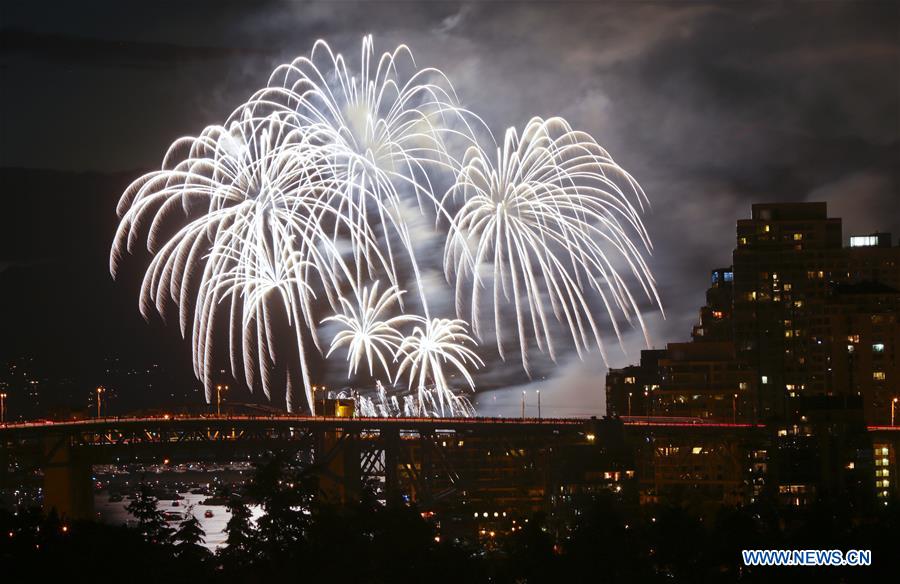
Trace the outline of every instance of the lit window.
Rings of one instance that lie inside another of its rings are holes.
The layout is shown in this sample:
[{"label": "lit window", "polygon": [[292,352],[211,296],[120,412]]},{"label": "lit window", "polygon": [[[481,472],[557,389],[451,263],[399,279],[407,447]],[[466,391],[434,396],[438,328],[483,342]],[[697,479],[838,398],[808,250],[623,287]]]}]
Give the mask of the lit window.
[{"label": "lit window", "polygon": [[887,378],[886,377],[885,373],[882,371],[876,371],[872,373],[873,379],[873,380],[878,381],[883,381]]},{"label": "lit window", "polygon": [[764,225],[763,230],[763,231],[767,233],[770,232],[770,226],[768,225]]},{"label": "lit window", "polygon": [[801,241],[803,238],[803,234],[801,233],[794,233],[793,236],[793,240],[796,241]]},{"label": "lit window", "polygon": [[745,237],[740,237],[739,240],[739,245],[747,245],[748,241],[749,240]]},{"label": "lit window", "polygon": [[748,383],[746,382],[740,382],[739,385],[739,389],[742,390],[747,390],[748,388]]},{"label": "lit window", "polygon": [[724,316],[723,312],[718,310],[712,312],[713,317],[717,319],[722,319]]},{"label": "lit window", "polygon": [[851,344],[848,344],[847,347],[847,352],[849,353],[853,353],[855,349],[855,346]]},{"label": "lit window", "polygon": [[792,289],[792,284],[788,283],[785,283],[783,287],[783,290],[786,291],[791,291]]},{"label": "lit window", "polygon": [[847,341],[851,343],[859,343],[861,337],[857,334],[853,334],[855,335],[850,335],[847,337]]},{"label": "lit window", "polygon": [[793,302],[795,308],[802,308],[804,304],[805,303],[801,300],[797,300]]},{"label": "lit window", "polygon": [[728,271],[724,272],[724,281],[727,282],[732,282],[733,280],[733,272],[731,271]]},{"label": "lit window", "polygon": [[850,239],[850,247],[863,247],[876,246],[878,243],[878,237],[873,235],[868,236],[852,236]]},{"label": "lit window", "polygon": [[692,454],[701,454],[703,449],[702,447],[698,447],[696,446],[692,448]]},{"label": "lit window", "polygon": [[626,384],[634,384],[637,382],[636,381],[635,377],[626,377],[624,381],[625,381]]},{"label": "lit window", "polygon": [[761,375],[761,380],[762,384],[767,384],[768,382],[768,376],[763,375],[762,377]]},{"label": "lit window", "polygon": [[793,331],[791,330],[785,330],[784,333],[785,338],[791,338],[793,335]]},{"label": "lit window", "polygon": [[883,343],[876,343],[872,345],[872,351],[875,353],[883,353],[884,351],[884,347],[885,347]]}]

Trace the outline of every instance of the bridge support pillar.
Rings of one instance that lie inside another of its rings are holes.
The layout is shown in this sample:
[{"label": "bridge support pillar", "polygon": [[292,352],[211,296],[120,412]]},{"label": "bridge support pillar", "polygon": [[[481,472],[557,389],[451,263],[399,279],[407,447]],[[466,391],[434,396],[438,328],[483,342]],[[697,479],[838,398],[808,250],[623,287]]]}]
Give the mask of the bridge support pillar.
[{"label": "bridge support pillar", "polygon": [[323,498],[328,502],[345,505],[359,500],[360,490],[360,465],[361,461],[359,444],[356,435],[342,430],[323,432],[316,448],[316,463],[320,466],[319,481],[319,490]]},{"label": "bridge support pillar", "polygon": [[384,458],[385,497],[388,503],[395,503],[399,501],[401,497],[399,481],[399,467],[400,461],[399,452],[401,441],[398,428],[388,428],[382,431],[382,439]]},{"label": "bridge support pillar", "polygon": [[94,510],[92,472],[91,465],[86,456],[77,449],[72,447],[66,437],[54,437],[45,440],[45,457],[43,487],[43,509],[46,514],[55,509],[59,517],[64,517],[70,520],[94,519]]}]

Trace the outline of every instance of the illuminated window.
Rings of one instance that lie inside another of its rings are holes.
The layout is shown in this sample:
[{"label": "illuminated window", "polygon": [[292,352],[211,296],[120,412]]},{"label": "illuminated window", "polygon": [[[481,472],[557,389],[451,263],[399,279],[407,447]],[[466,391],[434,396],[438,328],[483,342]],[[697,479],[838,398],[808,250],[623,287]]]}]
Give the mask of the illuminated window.
[{"label": "illuminated window", "polygon": [[740,382],[739,385],[739,389],[742,390],[747,390],[748,388],[748,383],[746,382]]},{"label": "illuminated window", "polygon": [[767,384],[768,382],[768,376],[763,375],[762,377],[761,375],[761,380],[762,384]]},{"label": "illuminated window", "polygon": [[748,301],[755,301],[757,297],[757,295],[756,291],[751,291],[753,292],[748,292],[746,296]]},{"label": "illuminated window", "polygon": [[793,236],[793,240],[796,241],[801,241],[803,238],[803,234],[801,233],[794,233]]},{"label": "illuminated window", "polygon": [[724,316],[723,312],[721,311],[713,311],[712,314],[714,318],[718,319],[722,319]]},{"label": "illuminated window", "polygon": [[695,447],[692,448],[692,454],[701,454],[704,448],[695,446]]},{"label": "illuminated window", "polygon": [[767,233],[770,232],[770,226],[768,225],[764,225],[763,230],[763,231]]},{"label": "illuminated window", "polygon": [[784,333],[785,338],[791,338],[793,335],[793,331],[791,330],[785,330]]},{"label": "illuminated window", "polygon": [[795,300],[793,304],[795,308],[802,308],[804,304],[805,303],[801,300]]},{"label": "illuminated window", "polygon": [[875,353],[883,353],[884,351],[884,347],[885,347],[883,343],[876,343],[872,345],[872,351]]},{"label": "illuminated window", "polygon": [[850,239],[850,247],[863,247],[876,246],[878,243],[878,237],[873,235],[869,236],[852,236]]},{"label": "illuminated window", "polygon": [[739,240],[739,245],[747,245],[748,241],[749,240],[745,237],[740,237]]},{"label": "illuminated window", "polygon": [[626,377],[624,381],[627,384],[634,384],[637,382],[636,381],[635,377]]},{"label": "illuminated window", "polygon": [[872,373],[873,379],[873,380],[878,381],[883,381],[887,378],[886,377],[885,373],[882,371],[876,371]]},{"label": "illuminated window", "polygon": [[855,343],[859,343],[860,339],[860,337],[857,333],[853,335],[848,335],[847,340],[848,342]]},{"label": "illuminated window", "polygon": [[789,283],[785,283],[783,287],[783,290],[786,291],[791,291],[792,289],[792,285]]}]

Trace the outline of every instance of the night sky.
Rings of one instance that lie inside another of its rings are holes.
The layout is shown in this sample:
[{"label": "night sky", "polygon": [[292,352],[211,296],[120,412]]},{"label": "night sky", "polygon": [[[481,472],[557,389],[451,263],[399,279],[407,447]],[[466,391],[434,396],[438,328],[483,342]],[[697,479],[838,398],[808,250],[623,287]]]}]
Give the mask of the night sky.
[{"label": "night sky", "polygon": [[[845,218],[845,232],[900,231],[900,10],[898,2],[612,2],[604,4],[540,2],[41,2],[5,2],[0,13],[0,270],[0,356],[33,355],[89,385],[101,360],[112,353],[134,362],[159,362],[190,383],[190,349],[173,328],[143,321],[136,308],[141,262],[114,283],[108,274],[108,250],[116,224],[115,202],[130,180],[157,166],[171,141],[224,120],[279,64],[308,53],[317,37],[355,59],[362,34],[373,33],[379,52],[406,42],[420,65],[441,68],[453,82],[463,104],[481,115],[496,134],[536,116],[561,115],[590,134],[641,182],[654,207],[645,220],[656,247],[651,261],[668,319],[648,314],[653,345],[687,339],[707,286],[709,269],[729,265],[736,219],[749,216],[751,202],[826,200],[832,215]],[[557,389],[544,400],[548,412],[581,413],[602,409],[602,361],[589,358],[585,365],[564,355],[558,368],[543,371]],[[627,353],[610,351],[614,367],[637,360],[642,339],[631,333],[626,342]],[[522,383],[521,377],[498,365],[484,374],[488,386]],[[345,365],[341,362],[320,376],[336,381]]]}]

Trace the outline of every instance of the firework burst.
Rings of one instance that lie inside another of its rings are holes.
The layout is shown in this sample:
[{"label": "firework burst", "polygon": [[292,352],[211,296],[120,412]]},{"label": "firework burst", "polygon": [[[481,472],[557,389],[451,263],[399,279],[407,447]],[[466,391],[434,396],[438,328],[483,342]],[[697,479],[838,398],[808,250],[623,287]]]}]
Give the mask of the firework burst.
[{"label": "firework burst", "polygon": [[556,357],[545,304],[549,304],[555,319],[565,324],[580,355],[593,339],[602,352],[603,346],[586,291],[597,292],[621,341],[616,315],[620,312],[629,322],[635,317],[646,335],[637,302],[614,264],[623,260],[648,297],[659,303],[654,282],[640,249],[629,236],[636,233],[644,250],[650,251],[650,242],[639,215],[647,201],[639,185],[589,135],[573,130],[562,118],[532,119],[521,134],[510,128],[495,155],[478,148],[469,148],[458,180],[445,197],[461,199],[462,205],[453,220],[455,227],[445,246],[445,269],[448,279],[455,280],[457,311],[461,313],[467,296],[474,333],[480,334],[480,290],[488,279],[498,348],[503,356],[501,308],[508,303],[514,311],[522,363],[528,369],[528,338],[531,333],[540,349]]},{"label": "firework burst", "polygon": [[[498,346],[503,356],[502,305],[513,307],[523,364],[528,371],[528,337],[533,335],[539,349],[555,357],[549,315],[567,327],[580,354],[593,341],[603,349],[588,294],[599,296],[619,335],[616,313],[643,325],[636,300],[616,266],[638,279],[645,295],[658,302],[654,282],[641,253],[651,248],[639,215],[647,201],[639,186],[590,136],[572,130],[562,119],[532,120],[521,134],[509,129],[500,148],[483,149],[478,139],[494,141],[479,118],[460,106],[450,81],[437,69],[418,68],[406,45],[376,57],[371,37],[365,37],[357,70],[320,40],[309,55],[276,68],[267,83],[221,124],[172,143],[160,169],[134,181],[119,200],[120,223],[110,254],[110,271],[115,276],[124,257],[144,241],[152,257],[141,286],[140,310],[147,319],[154,310],[165,318],[174,305],[183,336],[190,334],[195,374],[203,381],[209,401],[222,343],[227,345],[232,375],[270,396],[280,381],[271,372],[282,363],[287,410],[313,407],[307,357],[320,348],[316,327],[324,321],[342,326],[325,357],[346,346],[350,375],[365,361],[370,377],[380,368],[394,384],[406,373],[410,395],[388,395],[382,386],[376,398],[361,398],[362,409],[386,415],[474,415],[470,400],[453,392],[450,379],[456,374],[472,390],[471,368],[482,366],[465,322],[430,315],[409,216],[415,212],[445,227],[444,272],[455,289],[458,316],[469,302],[473,335],[480,336],[481,287],[489,287]],[[423,314],[405,314],[400,282],[412,278],[416,308]],[[278,335],[286,322],[293,337]],[[396,304],[400,315],[389,316]]]},{"label": "firework burst", "polygon": [[[455,411],[456,396],[451,389],[449,374],[454,371],[461,375],[470,388],[474,390],[474,382],[469,371],[470,367],[481,367],[483,363],[476,353],[465,345],[476,345],[475,341],[466,333],[466,323],[458,319],[435,318],[430,320],[421,319],[410,335],[404,338],[398,352],[400,359],[400,365],[397,371],[397,379],[407,372],[408,387],[417,389],[420,412],[435,410],[442,416]],[[428,400],[436,397],[436,407],[429,407]]]}]

